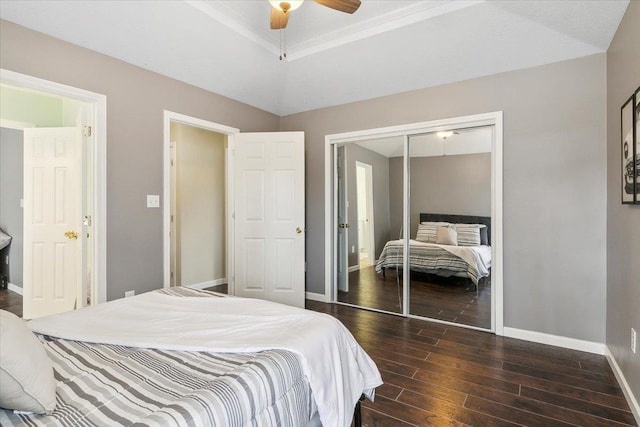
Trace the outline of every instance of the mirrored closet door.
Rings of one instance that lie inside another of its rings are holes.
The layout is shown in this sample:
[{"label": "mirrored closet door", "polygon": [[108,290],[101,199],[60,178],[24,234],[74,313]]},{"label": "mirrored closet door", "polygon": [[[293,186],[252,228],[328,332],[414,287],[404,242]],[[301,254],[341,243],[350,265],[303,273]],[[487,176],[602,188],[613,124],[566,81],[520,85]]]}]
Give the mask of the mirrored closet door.
[{"label": "mirrored closet door", "polygon": [[492,257],[495,250],[491,247],[493,196],[493,150],[495,138],[495,124],[463,124],[457,126],[433,127],[397,134],[351,140],[333,145],[334,185],[335,269],[334,298],[336,302],[407,316],[412,316],[488,330],[494,329],[495,316],[492,309],[496,302],[492,286]]},{"label": "mirrored closet door", "polygon": [[[402,163],[403,153],[403,138],[396,138],[395,140],[377,139],[357,141],[336,147],[337,213],[337,301],[362,307],[394,313],[403,313],[402,267],[403,257],[401,236],[402,218],[402,200],[403,188],[402,169],[391,169],[396,162]],[[388,261],[385,265],[378,262],[383,252]]]},{"label": "mirrored closet door", "polygon": [[491,305],[490,266],[491,250],[488,240],[491,223],[491,157],[492,127],[479,127],[409,136],[409,215],[411,244],[409,250],[409,314],[486,329],[491,329]]}]

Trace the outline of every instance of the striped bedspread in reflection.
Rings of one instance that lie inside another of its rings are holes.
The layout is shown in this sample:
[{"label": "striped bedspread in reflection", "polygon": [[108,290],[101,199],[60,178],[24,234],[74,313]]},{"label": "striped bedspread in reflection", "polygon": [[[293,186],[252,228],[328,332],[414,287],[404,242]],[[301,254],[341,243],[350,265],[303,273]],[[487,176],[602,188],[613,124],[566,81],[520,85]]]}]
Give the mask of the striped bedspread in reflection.
[{"label": "striped bedspread in reflection", "polygon": [[[483,262],[481,256],[467,257],[477,259],[476,263],[470,263],[466,260],[444,249],[441,245],[419,242],[411,240],[409,254],[410,271],[449,276],[465,277],[471,279],[476,286],[480,278],[488,276],[488,269],[478,264]],[[378,273],[387,268],[398,268],[402,269],[404,260],[404,243],[401,239],[387,242],[381,253],[375,268]],[[468,246],[470,247],[457,247],[457,251],[461,249],[478,252],[481,247]]]}]

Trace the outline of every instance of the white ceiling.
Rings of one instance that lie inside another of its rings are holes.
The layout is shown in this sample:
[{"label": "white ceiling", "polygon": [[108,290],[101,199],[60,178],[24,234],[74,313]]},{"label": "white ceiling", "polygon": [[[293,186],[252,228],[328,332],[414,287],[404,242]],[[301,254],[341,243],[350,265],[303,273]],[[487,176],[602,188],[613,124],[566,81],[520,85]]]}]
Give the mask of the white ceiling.
[{"label": "white ceiling", "polygon": [[570,59],[606,51],[628,4],[628,0],[537,1],[471,0],[363,0],[360,9],[353,15],[344,14],[308,1],[291,13],[286,33],[288,60],[279,61],[280,32],[269,29],[269,5],[267,0],[232,1],[74,0],[0,0],[0,18],[16,23],[279,115],[289,114]]}]

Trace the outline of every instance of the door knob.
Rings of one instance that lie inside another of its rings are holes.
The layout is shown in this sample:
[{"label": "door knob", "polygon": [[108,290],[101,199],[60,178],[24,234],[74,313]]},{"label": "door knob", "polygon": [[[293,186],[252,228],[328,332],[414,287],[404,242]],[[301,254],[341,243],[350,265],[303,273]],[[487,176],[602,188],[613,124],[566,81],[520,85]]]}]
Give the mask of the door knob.
[{"label": "door knob", "polygon": [[71,230],[64,233],[65,237],[69,239],[77,239],[78,237],[78,236],[77,232]]},{"label": "door knob", "polygon": [[300,234],[301,232],[302,234],[302,228],[300,227],[296,227],[296,231],[295,229],[296,233]]}]

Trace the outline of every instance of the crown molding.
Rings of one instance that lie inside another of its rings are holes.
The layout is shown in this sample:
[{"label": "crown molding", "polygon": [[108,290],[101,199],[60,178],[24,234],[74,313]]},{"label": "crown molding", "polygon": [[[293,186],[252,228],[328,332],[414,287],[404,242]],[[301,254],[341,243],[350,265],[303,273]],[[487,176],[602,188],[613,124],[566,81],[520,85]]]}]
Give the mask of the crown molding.
[{"label": "crown molding", "polygon": [[[422,2],[405,7],[375,17],[298,43],[290,43],[287,49],[287,58],[289,62],[333,48],[380,34],[485,2],[487,0],[431,0]],[[259,45],[272,54],[279,55],[280,49],[269,33],[248,26],[245,18],[221,2],[197,0],[185,0],[185,2],[218,22]]]}]

